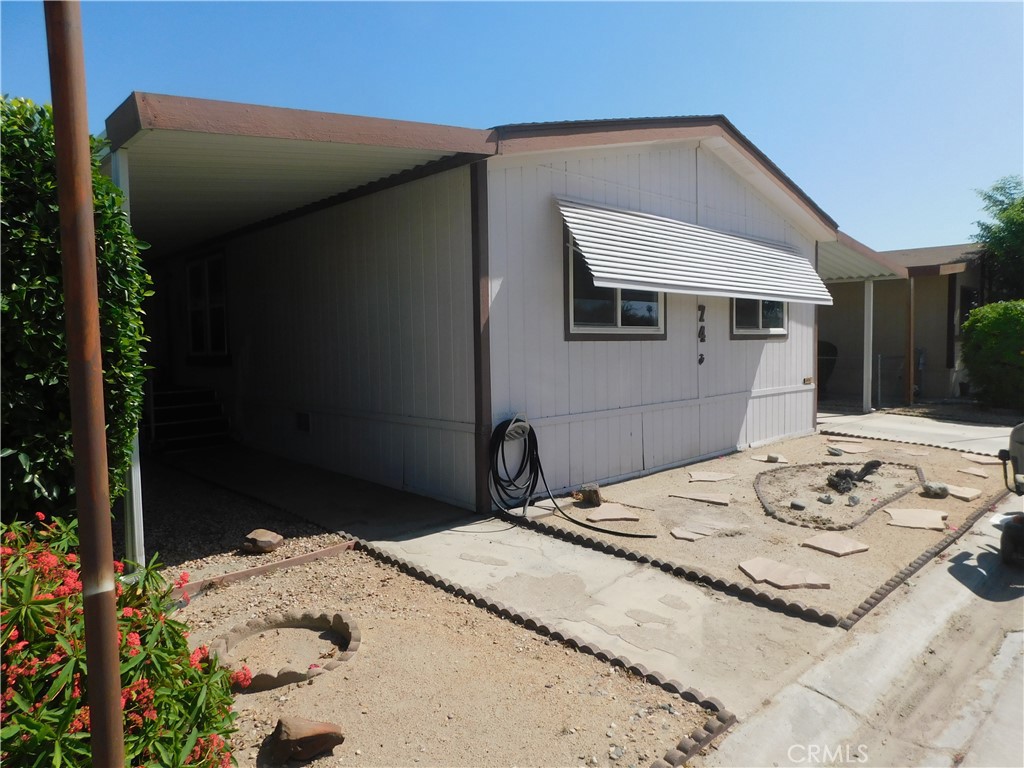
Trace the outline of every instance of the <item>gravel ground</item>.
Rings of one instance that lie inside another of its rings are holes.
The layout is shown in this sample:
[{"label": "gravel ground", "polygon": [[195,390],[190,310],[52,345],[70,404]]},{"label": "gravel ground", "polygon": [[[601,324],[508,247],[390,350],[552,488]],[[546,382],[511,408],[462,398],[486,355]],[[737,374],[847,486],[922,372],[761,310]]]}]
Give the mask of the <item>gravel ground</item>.
[{"label": "gravel ground", "polygon": [[[206,644],[243,622],[296,609],[347,613],[360,629],[361,643],[353,657],[339,668],[298,685],[238,695],[234,749],[240,767],[268,765],[264,743],[282,714],[337,723],[347,739],[330,754],[306,764],[313,766],[646,766],[706,723],[709,713],[647,682],[502,619],[352,550],[341,554],[200,592],[177,616],[190,625],[192,646]],[[145,474],[147,550],[159,552],[170,577],[187,570],[192,580],[299,554],[342,541],[341,537],[293,519],[261,503],[215,487],[150,461]],[[279,531],[288,537],[280,550],[268,555],[241,555],[236,551],[247,531],[256,526]],[[263,649],[271,654],[296,655],[304,643],[285,649]],[[256,641],[281,642],[289,636],[270,631]],[[320,659],[295,658],[294,663],[306,666]]]}]

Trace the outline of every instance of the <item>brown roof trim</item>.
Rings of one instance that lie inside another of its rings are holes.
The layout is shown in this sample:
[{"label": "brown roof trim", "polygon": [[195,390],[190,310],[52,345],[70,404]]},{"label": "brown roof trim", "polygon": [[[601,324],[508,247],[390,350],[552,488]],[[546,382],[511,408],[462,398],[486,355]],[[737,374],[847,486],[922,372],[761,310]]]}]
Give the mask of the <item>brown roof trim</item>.
[{"label": "brown roof trim", "polygon": [[719,136],[730,140],[738,149],[780,181],[787,190],[834,231],[839,225],[826,213],[766,155],[744,135],[723,115],[662,117],[510,124],[495,127],[499,154],[529,151],[541,151],[577,147],[652,141],[697,139]]},{"label": "brown roof trim", "polygon": [[952,263],[912,266],[906,267],[909,277],[940,276],[965,272],[968,266],[968,262],[957,262]]},{"label": "brown roof trim", "polygon": [[107,119],[106,128],[113,152],[143,130],[179,131],[404,148],[484,155],[494,154],[495,142],[491,131],[450,126],[320,112],[146,93],[133,92]]},{"label": "brown roof trim", "polygon": [[865,257],[880,264],[899,277],[904,278],[909,277],[907,268],[893,262],[883,256],[883,255],[850,236],[843,231],[837,232],[838,238],[838,242]]}]

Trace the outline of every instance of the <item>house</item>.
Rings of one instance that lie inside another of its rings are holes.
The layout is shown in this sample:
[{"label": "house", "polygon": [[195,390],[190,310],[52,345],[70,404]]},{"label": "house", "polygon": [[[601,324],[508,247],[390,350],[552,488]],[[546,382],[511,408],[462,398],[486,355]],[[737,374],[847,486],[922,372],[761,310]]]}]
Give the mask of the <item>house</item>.
[{"label": "house", "polygon": [[134,93],[107,120],[113,177],[127,191],[133,227],[145,242],[156,294],[147,310],[154,386],[207,387],[218,392],[236,440],[280,455],[470,508],[489,511],[488,444],[493,425],[520,412],[534,425],[548,482],[554,490],[635,476],[815,429],[816,308],[833,302],[815,269],[841,265],[854,278],[878,271],[874,254],[840,233],[835,222],[722,115],[510,125],[481,130]]}]

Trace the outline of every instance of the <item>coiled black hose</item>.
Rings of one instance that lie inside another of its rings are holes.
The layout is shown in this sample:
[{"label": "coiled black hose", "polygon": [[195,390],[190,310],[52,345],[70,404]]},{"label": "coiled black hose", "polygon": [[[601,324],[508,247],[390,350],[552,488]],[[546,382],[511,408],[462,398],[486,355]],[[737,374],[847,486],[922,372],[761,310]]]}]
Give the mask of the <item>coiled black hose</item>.
[{"label": "coiled black hose", "polygon": [[[553,503],[558,514],[567,520],[586,529],[631,538],[656,538],[656,534],[647,534],[624,532],[592,525],[576,519],[567,514],[554,499],[548,486],[539,455],[537,436],[532,426],[523,418],[518,416],[500,423],[493,431],[490,442],[490,494],[493,502],[506,513],[513,514],[512,510],[521,506],[520,517],[526,517],[528,507],[535,496],[538,483],[542,481],[547,496]],[[505,443],[516,442],[524,439],[526,443],[515,471],[511,471],[506,460]]]}]

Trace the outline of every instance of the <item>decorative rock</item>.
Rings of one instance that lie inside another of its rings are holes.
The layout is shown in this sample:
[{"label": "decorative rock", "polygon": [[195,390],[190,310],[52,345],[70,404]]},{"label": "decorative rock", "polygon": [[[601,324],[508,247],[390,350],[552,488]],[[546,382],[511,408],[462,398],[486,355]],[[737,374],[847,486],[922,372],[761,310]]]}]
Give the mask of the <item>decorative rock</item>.
[{"label": "decorative rock", "polygon": [[777,454],[767,454],[766,458],[766,462],[771,463],[778,463],[780,460],[780,456]]},{"label": "decorative rock", "polygon": [[602,502],[599,485],[596,483],[589,483],[582,486],[579,491],[581,503],[587,505],[596,507],[601,505]]},{"label": "decorative rock", "polygon": [[[777,454],[762,455],[751,455],[750,458],[759,462],[778,463],[788,463],[788,459],[781,455]],[[770,456],[776,457],[771,459]]]},{"label": "decorative rock", "polygon": [[923,484],[923,492],[926,497],[935,498],[946,498],[950,493],[949,487],[944,483],[932,481],[928,481]]},{"label": "decorative rock", "polygon": [[790,508],[794,510],[801,511],[806,509],[806,505],[803,501],[797,500],[792,500],[790,503]]},{"label": "decorative rock", "polygon": [[830,505],[834,502],[833,497],[829,494],[825,494],[818,497],[817,500],[821,503]]},{"label": "decorative rock", "polygon": [[829,455],[838,457],[843,455],[844,451],[838,447],[832,446],[827,446],[827,451]]},{"label": "decorative rock", "polygon": [[242,548],[245,552],[254,553],[266,553],[271,552],[279,548],[284,541],[284,537],[280,534],[269,530],[260,528],[252,531],[246,536]]},{"label": "decorative rock", "polygon": [[858,496],[854,495],[850,495],[847,500],[847,506],[853,507],[859,504],[860,500]]},{"label": "decorative rock", "polygon": [[332,751],[334,747],[343,743],[345,738],[339,727],[332,723],[318,722],[296,717],[283,717],[278,720],[277,726],[270,739],[269,744],[268,756],[272,763],[280,765],[290,760],[305,761]]}]

